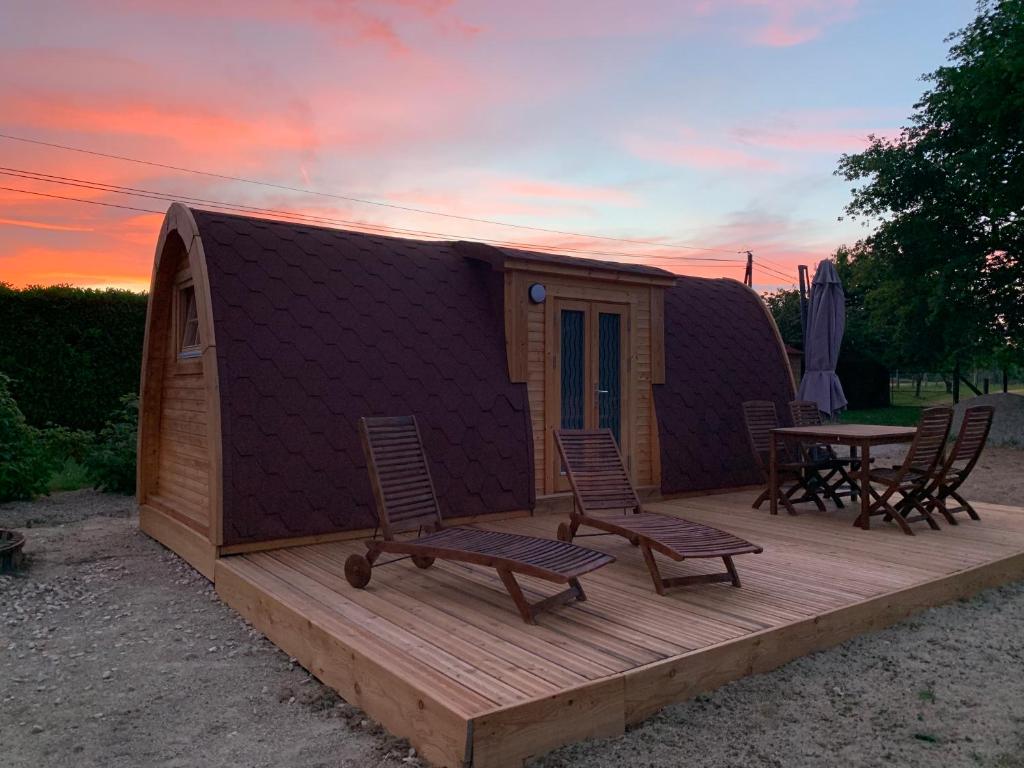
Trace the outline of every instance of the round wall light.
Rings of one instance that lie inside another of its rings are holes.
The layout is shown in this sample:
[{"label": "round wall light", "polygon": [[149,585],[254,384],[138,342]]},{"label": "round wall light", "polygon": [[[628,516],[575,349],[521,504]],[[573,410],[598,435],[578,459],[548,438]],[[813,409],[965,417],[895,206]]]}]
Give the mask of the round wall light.
[{"label": "round wall light", "polygon": [[539,304],[544,302],[546,297],[546,290],[544,285],[539,283],[534,283],[529,286],[528,293],[530,301],[535,304]]}]

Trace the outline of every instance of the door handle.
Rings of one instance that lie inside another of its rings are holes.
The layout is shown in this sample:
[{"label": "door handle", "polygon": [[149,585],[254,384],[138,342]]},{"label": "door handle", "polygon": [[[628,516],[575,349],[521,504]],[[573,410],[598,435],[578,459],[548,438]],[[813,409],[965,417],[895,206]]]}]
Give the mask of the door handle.
[{"label": "door handle", "polygon": [[597,389],[596,392],[598,394],[609,394],[609,390]]}]

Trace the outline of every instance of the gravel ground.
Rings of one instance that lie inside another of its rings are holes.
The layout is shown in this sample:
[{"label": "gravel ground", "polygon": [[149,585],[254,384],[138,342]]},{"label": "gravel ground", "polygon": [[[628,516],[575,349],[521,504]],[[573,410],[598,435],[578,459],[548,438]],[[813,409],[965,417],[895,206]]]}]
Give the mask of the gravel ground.
[{"label": "gravel ground", "polygon": [[0,577],[0,765],[20,768],[67,765],[113,768],[220,766],[382,767],[420,765],[407,744],[394,739],[310,676],[218,600],[210,584],[183,561],[138,531],[133,499],[87,491],[57,494],[30,504],[0,505],[0,527],[19,527],[27,533],[28,569],[21,575]]},{"label": "gravel ground", "polygon": [[[220,602],[206,580],[138,530],[133,499],[78,490],[27,503],[0,505],[0,526],[27,531],[28,568],[21,575],[0,577],[0,765],[17,767],[63,765],[135,768],[139,766],[320,766],[420,766],[407,743],[396,740],[312,678]],[[925,612],[894,627],[791,663],[771,673],[742,679],[690,702],[668,708],[616,740],[569,746],[533,762],[534,768],[570,768],[876,765],[1024,767],[1024,582]],[[988,449],[966,492],[970,498],[1024,506],[1024,451]]]}]

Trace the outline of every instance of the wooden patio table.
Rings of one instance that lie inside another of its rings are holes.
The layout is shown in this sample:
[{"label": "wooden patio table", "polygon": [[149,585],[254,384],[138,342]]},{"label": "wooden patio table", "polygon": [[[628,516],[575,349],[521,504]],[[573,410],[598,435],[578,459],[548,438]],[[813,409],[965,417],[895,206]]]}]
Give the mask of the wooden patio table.
[{"label": "wooden patio table", "polygon": [[[861,511],[853,525],[866,530],[870,528],[870,452],[871,446],[897,443],[912,442],[917,431],[916,427],[905,427],[878,425],[846,424],[825,424],[812,426],[775,428],[772,432],[784,439],[847,445],[851,447],[851,455],[859,451],[859,470],[851,474],[859,475]],[[777,514],[778,504],[777,441],[772,439],[770,449],[769,493],[772,514]]]}]

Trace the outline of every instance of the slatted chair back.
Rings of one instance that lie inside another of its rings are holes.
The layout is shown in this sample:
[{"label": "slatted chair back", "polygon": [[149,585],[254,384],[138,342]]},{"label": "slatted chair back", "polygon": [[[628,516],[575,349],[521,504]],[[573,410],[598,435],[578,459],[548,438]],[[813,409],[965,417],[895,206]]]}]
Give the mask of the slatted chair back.
[{"label": "slatted chair back", "polygon": [[820,410],[817,403],[813,401],[790,401],[789,406],[793,426],[797,427],[810,426],[818,426],[822,423]]},{"label": "slatted chair back", "polygon": [[[821,412],[816,401],[797,400],[789,402],[789,407],[792,423],[795,427],[818,426],[822,424]],[[802,441],[800,444],[806,459],[813,461],[821,461],[836,458],[830,445],[817,441]]]},{"label": "slatted chair back", "polygon": [[[769,467],[769,457],[773,435],[772,430],[779,427],[776,405],[773,401],[762,401],[747,401],[742,404],[745,422],[751,447],[761,470],[767,475]],[[781,458],[782,445],[779,445]]]},{"label": "slatted chair back", "polygon": [[986,443],[994,415],[994,408],[990,406],[974,406],[965,410],[962,424],[951,452],[950,459],[951,464],[966,463],[965,469],[971,468],[979,457]]},{"label": "slatted chair back", "polygon": [[560,429],[555,431],[555,440],[582,515],[595,511],[616,509],[640,511],[640,501],[631,482],[623,459],[611,430],[572,430]]},{"label": "slatted chair back", "polygon": [[360,419],[361,436],[375,497],[380,526],[385,540],[391,540],[395,534],[426,528],[432,530],[441,527],[440,510],[418,424],[414,416],[397,417],[364,417]]},{"label": "slatted chair back", "polygon": [[948,437],[953,415],[952,409],[947,407],[931,407],[923,410],[914,439],[904,461],[903,469],[911,468],[930,475],[942,458],[944,447]]}]

